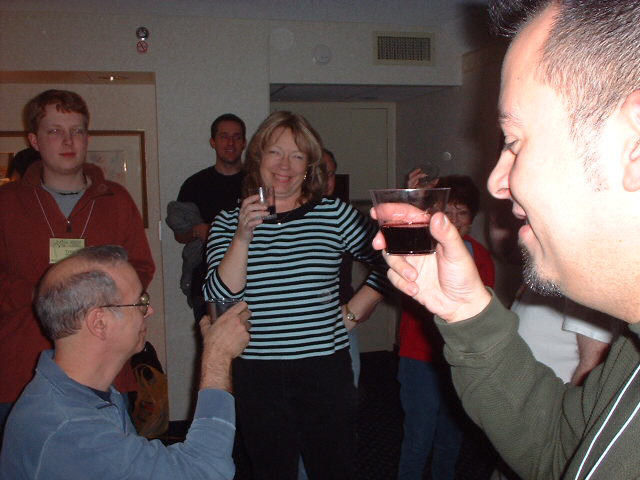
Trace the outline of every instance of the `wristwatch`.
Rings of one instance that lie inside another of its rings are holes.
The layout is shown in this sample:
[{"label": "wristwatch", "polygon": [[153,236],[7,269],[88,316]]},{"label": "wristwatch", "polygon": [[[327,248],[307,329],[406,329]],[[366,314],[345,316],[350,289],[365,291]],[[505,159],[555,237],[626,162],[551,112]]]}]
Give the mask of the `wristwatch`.
[{"label": "wristwatch", "polygon": [[345,319],[352,322],[358,323],[358,319],[357,321],[356,316],[353,312],[351,312],[347,304],[344,304],[345,312]]}]

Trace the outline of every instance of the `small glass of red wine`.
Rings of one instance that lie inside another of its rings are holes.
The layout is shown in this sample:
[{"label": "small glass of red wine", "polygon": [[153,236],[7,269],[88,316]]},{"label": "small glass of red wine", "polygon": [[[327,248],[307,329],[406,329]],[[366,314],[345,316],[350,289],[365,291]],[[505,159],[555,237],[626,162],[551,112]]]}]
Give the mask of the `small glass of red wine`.
[{"label": "small glass of red wine", "polygon": [[271,186],[261,186],[258,188],[259,202],[267,207],[268,213],[263,219],[263,223],[275,223],[276,218],[275,195],[274,188]]},{"label": "small glass of red wine", "polygon": [[374,207],[380,228],[386,242],[386,252],[395,255],[421,255],[433,253],[437,243],[432,237],[429,230],[429,224],[432,215],[437,212],[443,212],[447,204],[450,188],[419,188],[417,189],[386,189],[370,191]]}]

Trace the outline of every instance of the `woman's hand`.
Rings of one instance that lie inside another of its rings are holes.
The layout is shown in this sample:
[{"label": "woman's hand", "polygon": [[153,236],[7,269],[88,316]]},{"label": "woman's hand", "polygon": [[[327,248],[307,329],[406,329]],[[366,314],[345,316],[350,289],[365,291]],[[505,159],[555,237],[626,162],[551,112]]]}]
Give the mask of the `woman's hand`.
[{"label": "woman's hand", "polygon": [[437,178],[426,181],[429,176],[420,169],[421,168],[417,168],[409,172],[407,182],[407,188],[413,189],[414,188],[435,188],[437,184],[439,179]]},{"label": "woman's hand", "polygon": [[267,214],[267,206],[259,202],[259,195],[255,194],[246,198],[242,202],[238,218],[238,227],[236,233],[236,237],[248,243],[250,243],[253,237],[253,232],[256,226],[263,223],[263,219]]}]

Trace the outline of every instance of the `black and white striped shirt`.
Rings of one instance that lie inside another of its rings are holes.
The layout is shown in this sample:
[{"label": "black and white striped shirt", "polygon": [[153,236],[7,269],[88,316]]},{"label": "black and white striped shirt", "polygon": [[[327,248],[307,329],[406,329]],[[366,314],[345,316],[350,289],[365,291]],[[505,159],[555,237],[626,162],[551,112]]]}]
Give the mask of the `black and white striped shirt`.
[{"label": "black and white striped shirt", "polygon": [[341,201],[325,198],[319,203],[309,203],[295,210],[278,215],[278,222],[271,224],[262,224],[256,227],[249,247],[246,288],[241,292],[230,292],[217,273],[217,267],[227,250],[237,228],[239,209],[221,212],[214,220],[207,243],[207,278],[204,288],[205,299],[229,297],[243,297],[252,312],[251,340],[241,356],[247,359],[296,359],[331,354],[348,346],[348,338],[343,322],[339,299],[339,271],[342,254],[351,254],[355,259],[374,266],[366,281],[367,285],[381,292],[387,290],[386,265],[379,252],[374,251],[370,243],[377,230],[376,226],[353,207]]}]

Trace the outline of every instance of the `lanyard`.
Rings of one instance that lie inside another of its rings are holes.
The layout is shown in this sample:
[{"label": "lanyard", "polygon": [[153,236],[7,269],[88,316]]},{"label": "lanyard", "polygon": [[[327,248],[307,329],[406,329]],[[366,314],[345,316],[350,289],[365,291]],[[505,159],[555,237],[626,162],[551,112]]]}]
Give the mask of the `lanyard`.
[{"label": "lanyard", "polygon": [[[52,238],[55,238],[55,235],[42,204],[36,189],[34,189],[34,192],[46,222],[50,230]],[[95,204],[95,200],[93,200],[91,206],[90,211],[85,222],[80,238],[84,238],[87,226],[92,214],[93,209]],[[67,219],[68,223],[70,221]]]}]

